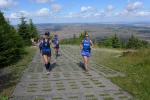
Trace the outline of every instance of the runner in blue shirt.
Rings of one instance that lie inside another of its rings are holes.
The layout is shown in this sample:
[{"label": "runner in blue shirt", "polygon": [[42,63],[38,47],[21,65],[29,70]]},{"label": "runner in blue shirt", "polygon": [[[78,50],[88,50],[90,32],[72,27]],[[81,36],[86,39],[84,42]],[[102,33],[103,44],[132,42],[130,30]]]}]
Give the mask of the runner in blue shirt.
[{"label": "runner in blue shirt", "polygon": [[51,70],[50,62],[51,58],[51,49],[50,44],[51,46],[51,41],[49,37],[49,33],[46,32],[44,37],[41,43],[41,48],[42,54],[44,61],[47,72],[47,74],[49,74]]},{"label": "runner in blue shirt", "polygon": [[89,64],[88,66],[89,62],[89,59],[91,55],[91,48],[93,45],[93,43],[90,39],[88,34],[86,34],[85,37],[85,39],[81,41],[83,42],[80,44],[81,54],[83,58],[84,66],[86,71],[90,70],[89,69]]}]

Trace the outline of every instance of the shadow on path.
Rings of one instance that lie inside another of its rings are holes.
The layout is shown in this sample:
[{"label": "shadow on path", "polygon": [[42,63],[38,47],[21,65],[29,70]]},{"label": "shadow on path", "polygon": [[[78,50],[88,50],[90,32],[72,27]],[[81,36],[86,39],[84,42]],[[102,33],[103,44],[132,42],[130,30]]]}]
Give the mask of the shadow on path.
[{"label": "shadow on path", "polygon": [[57,65],[55,61],[54,63],[52,63],[50,67],[50,71],[52,71]]},{"label": "shadow on path", "polygon": [[85,67],[83,61],[82,63],[81,61],[77,63],[78,66],[85,71]]}]

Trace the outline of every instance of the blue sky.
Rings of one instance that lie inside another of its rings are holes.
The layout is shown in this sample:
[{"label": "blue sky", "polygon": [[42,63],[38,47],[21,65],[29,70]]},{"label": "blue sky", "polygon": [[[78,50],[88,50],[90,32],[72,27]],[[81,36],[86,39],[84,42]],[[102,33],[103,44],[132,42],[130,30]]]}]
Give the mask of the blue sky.
[{"label": "blue sky", "polygon": [[66,22],[70,23],[79,22],[77,23],[88,22],[109,22],[113,23],[118,22],[131,22],[150,21],[150,0],[0,0],[0,8],[4,13],[5,17],[9,19],[12,24],[18,24],[20,16],[25,16],[27,19],[32,18],[35,24],[36,23],[62,23]]}]

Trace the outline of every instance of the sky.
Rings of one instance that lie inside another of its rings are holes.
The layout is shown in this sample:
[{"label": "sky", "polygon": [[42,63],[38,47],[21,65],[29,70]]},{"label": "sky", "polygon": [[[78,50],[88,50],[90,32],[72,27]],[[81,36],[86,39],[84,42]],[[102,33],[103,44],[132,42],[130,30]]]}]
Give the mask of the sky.
[{"label": "sky", "polygon": [[26,19],[32,19],[34,23],[85,23],[99,23],[108,22],[112,23],[121,22],[150,22],[150,0],[0,0],[0,9],[4,14],[5,17],[13,24],[18,24],[19,22],[19,18],[22,16],[26,17]]}]

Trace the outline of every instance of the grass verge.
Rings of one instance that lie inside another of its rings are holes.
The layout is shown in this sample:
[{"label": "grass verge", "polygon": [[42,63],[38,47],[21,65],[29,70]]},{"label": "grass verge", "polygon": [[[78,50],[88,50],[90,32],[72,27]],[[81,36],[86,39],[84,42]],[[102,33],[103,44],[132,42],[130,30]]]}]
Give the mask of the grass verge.
[{"label": "grass verge", "polygon": [[99,50],[95,50],[94,54],[92,59],[98,63],[111,68],[115,70],[117,70],[126,74],[126,76],[124,77],[117,77],[111,78],[112,82],[113,82],[118,85],[122,88],[127,91],[133,95],[135,100],[149,100],[150,98],[150,62],[150,49],[142,49],[138,50],[135,52],[127,52],[123,53],[123,51],[113,50],[111,51],[110,49],[106,50],[100,49]]},{"label": "grass verge", "polygon": [[36,52],[34,51],[38,50],[34,47],[26,47],[25,50],[26,53],[23,55],[22,59],[15,64],[12,65],[4,68],[2,69],[0,69],[0,72],[2,72],[0,75],[0,100],[8,100],[8,97],[10,97],[16,85],[19,81],[22,75],[24,70],[26,69],[28,64],[32,61],[32,59]]}]

